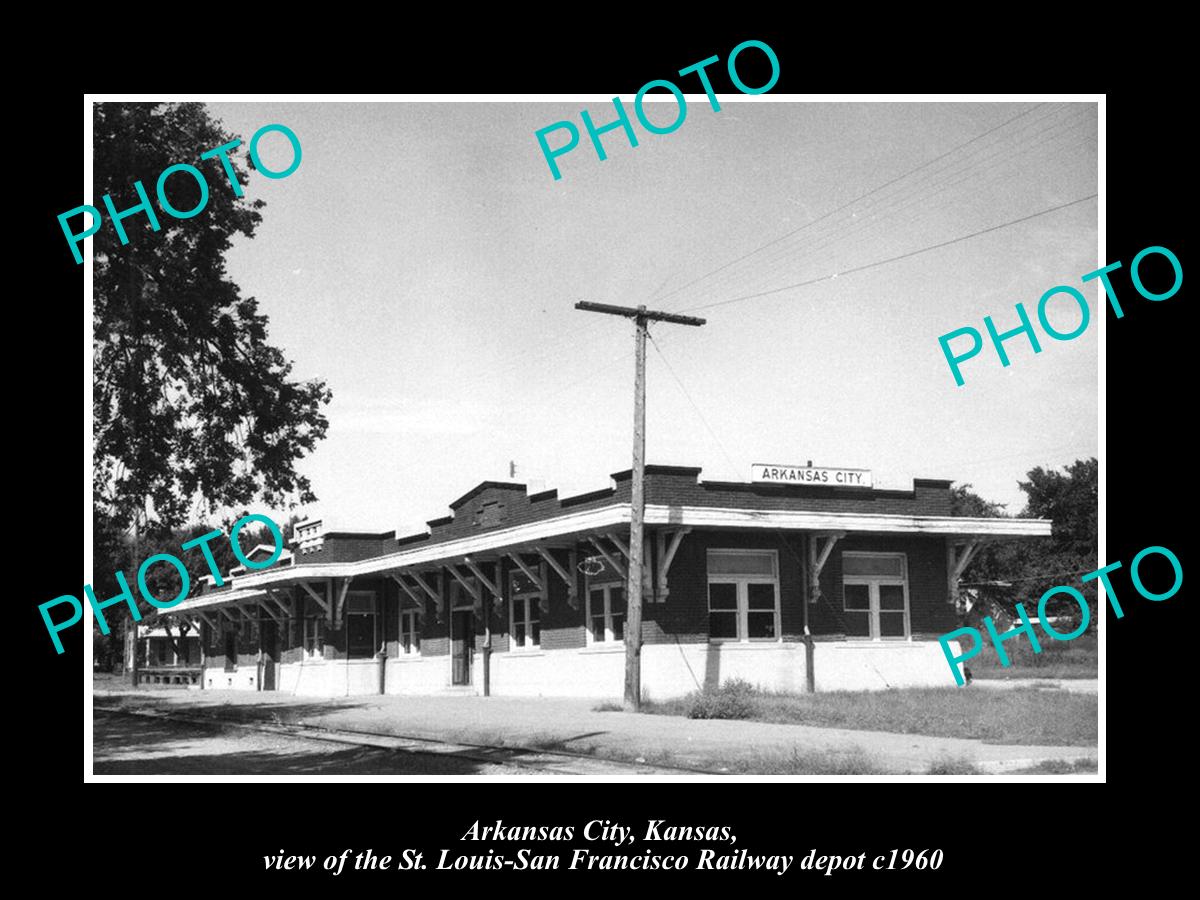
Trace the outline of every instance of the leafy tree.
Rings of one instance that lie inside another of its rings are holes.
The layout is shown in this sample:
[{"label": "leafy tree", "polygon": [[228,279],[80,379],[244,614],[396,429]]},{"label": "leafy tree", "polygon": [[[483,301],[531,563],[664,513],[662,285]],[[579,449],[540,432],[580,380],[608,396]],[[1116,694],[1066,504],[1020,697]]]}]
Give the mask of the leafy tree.
[{"label": "leafy tree", "polygon": [[[183,655],[183,640],[195,629],[191,617],[176,614],[169,609],[160,611],[144,602],[136,580],[138,568],[145,559],[160,553],[173,555],[182,561],[188,573],[191,594],[199,593],[203,577],[212,574],[207,562],[198,548],[183,552],[181,544],[219,528],[226,537],[208,542],[216,565],[223,576],[240,563],[231,546],[229,536],[237,517],[230,517],[218,525],[196,525],[173,531],[159,528],[139,539],[135,557],[134,541],[127,535],[115,534],[110,527],[104,537],[96,540],[97,549],[105,543],[105,565],[111,565],[111,569],[99,570],[101,551],[96,551],[97,567],[94,589],[101,600],[116,594],[121,590],[114,571],[122,570],[143,615],[142,621],[146,626],[163,628],[177,653]],[[179,595],[183,583],[178,572],[170,563],[160,562],[147,570],[146,581],[149,592],[159,600],[170,601]],[[94,651],[102,666],[112,668],[122,657],[122,648],[114,616],[109,619],[111,632],[108,636],[101,635],[98,624],[94,624]],[[239,532],[239,545],[245,556],[258,544],[270,544],[274,541],[266,526],[250,523]],[[299,516],[292,514],[280,529],[285,538]],[[124,607],[113,607],[119,615],[125,615]]]},{"label": "leafy tree", "polygon": [[[969,585],[976,598],[976,603],[970,611],[971,617],[976,618],[991,614],[1011,604],[1010,590],[987,585],[993,582],[1003,582],[1020,566],[1013,541],[989,542],[984,543],[976,552],[963,578],[963,585]],[[972,484],[960,484],[951,489],[951,515],[981,518],[1007,517],[1006,504],[989,501],[971,490]],[[960,612],[965,621],[968,613],[964,596],[957,598]]]},{"label": "leafy tree", "polygon": [[[1046,518],[1052,521],[1052,538],[1040,540],[988,542],[978,551],[964,578],[964,583],[1008,582],[1012,587],[979,587],[981,605],[971,613],[1015,616],[1015,606],[1019,601],[1032,617],[1043,594],[1052,587],[1066,584],[1082,592],[1093,612],[1089,629],[1096,627],[1096,582],[1081,583],[1080,575],[1098,568],[1098,460],[1076,460],[1061,471],[1038,466],[1027,473],[1028,480],[1017,483],[1028,499],[1019,516],[1026,518]],[[1003,505],[992,503],[970,491],[970,484],[954,487],[951,514],[986,517],[1004,515]],[[1047,605],[1048,615],[1078,616],[1078,605],[1069,599],[1053,598]]]},{"label": "leafy tree", "polygon": [[[1096,625],[1097,582],[1081,583],[1080,575],[1098,569],[1098,459],[1093,458],[1078,460],[1059,471],[1038,466],[1027,473],[1028,481],[1017,483],[1028,499],[1022,517],[1049,518],[1052,522],[1052,536],[1048,542],[1040,542],[1030,548],[1026,562],[1027,578],[1021,586],[1023,595],[1027,598],[1026,608],[1035,605],[1045,591],[1060,584],[1074,587],[1084,595],[1092,609],[1091,628]],[[1056,598],[1047,604],[1050,614],[1078,615],[1078,605],[1068,598]]]},{"label": "leafy tree", "polygon": [[968,483],[955,486],[951,493],[951,515],[984,518],[1007,516],[1004,504],[988,501],[970,489],[974,486]]},{"label": "leafy tree", "polygon": [[[110,195],[116,210],[128,209],[140,202],[133,183],[140,180],[152,198],[159,173],[173,164],[188,163],[203,171],[210,187],[207,205],[195,217],[181,220],[155,210],[162,230],[153,232],[143,212],[122,220],[130,241],[123,246],[110,222],[94,235],[94,503],[107,528],[152,532],[156,526],[177,529],[191,516],[194,507],[233,508],[259,500],[274,509],[315,500],[309,480],[295,471],[295,465],[325,435],[328,423],[321,409],[332,397],[322,380],[301,382],[291,378],[292,364],[267,339],[268,320],[253,297],[244,297],[226,274],[224,257],[235,235],[252,238],[264,203],[236,197],[219,159],[199,160],[200,154],[233,140],[200,104],[104,103],[94,107],[94,191],[97,199]],[[201,200],[197,182],[181,172],[166,181],[167,196],[175,209],[192,210]],[[249,183],[237,150],[229,155],[238,184]],[[98,553],[97,568],[109,572],[108,562]]]}]

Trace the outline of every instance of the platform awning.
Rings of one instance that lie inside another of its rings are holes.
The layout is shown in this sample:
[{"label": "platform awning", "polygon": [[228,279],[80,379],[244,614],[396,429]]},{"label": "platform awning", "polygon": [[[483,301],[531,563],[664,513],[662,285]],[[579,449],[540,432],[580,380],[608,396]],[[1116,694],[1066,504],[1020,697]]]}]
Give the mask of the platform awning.
[{"label": "platform awning", "polygon": [[[170,611],[178,615],[266,598],[268,589],[306,582],[388,575],[408,571],[420,571],[443,566],[491,561],[515,553],[546,556],[550,550],[572,548],[577,542],[599,538],[609,541],[619,552],[631,519],[631,504],[615,504],[515,526],[492,530],[457,539],[425,543],[377,557],[348,562],[305,564],[277,567],[229,579],[231,590],[222,590],[190,598]],[[651,530],[698,529],[778,530],[826,533],[935,536],[957,542],[1051,536],[1051,521],[1043,519],[979,518],[781,510],[766,511],[731,508],[646,505],[644,522]]]}]

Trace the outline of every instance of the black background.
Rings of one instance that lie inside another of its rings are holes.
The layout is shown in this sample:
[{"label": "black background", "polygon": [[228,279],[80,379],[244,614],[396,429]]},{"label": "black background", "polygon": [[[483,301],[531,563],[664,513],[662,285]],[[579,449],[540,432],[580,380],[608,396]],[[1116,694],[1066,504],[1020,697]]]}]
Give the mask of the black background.
[{"label": "black background", "polygon": [[[600,10],[594,39],[546,14],[549,36],[470,42],[457,32],[389,32],[374,46],[335,27],[321,42],[237,43],[233,45],[200,52],[194,78],[150,66],[94,71],[85,86],[95,92],[160,90],[164,100],[186,91],[598,92],[628,100],[642,84],[756,37],[776,50],[783,74],[771,93],[904,90],[926,92],[1107,91],[1107,259],[1125,264],[1113,277],[1127,315],[1119,321],[1107,309],[1107,553],[1102,562],[1123,561],[1113,580],[1127,616],[1107,619],[1107,785],[936,783],[625,784],[495,783],[183,784],[83,785],[82,714],[87,698],[81,680],[83,628],[64,635],[67,653],[56,657],[35,606],[57,594],[78,594],[89,574],[74,568],[73,548],[62,532],[81,507],[79,406],[88,396],[76,356],[89,337],[80,310],[81,269],[69,255],[55,216],[81,203],[83,91],[68,83],[24,105],[27,141],[10,167],[26,196],[16,223],[32,226],[33,267],[22,266],[22,293],[10,297],[11,496],[9,530],[16,610],[21,666],[8,672],[14,695],[9,776],[34,792],[20,812],[47,855],[79,839],[80,862],[97,874],[136,859],[134,886],[200,884],[211,877],[241,889],[251,877],[277,887],[330,878],[321,873],[262,872],[266,853],[331,855],[348,848],[395,854],[402,848],[511,852],[517,845],[457,843],[472,821],[581,826],[596,817],[636,825],[654,817],[682,824],[729,824],[752,853],[784,852],[798,858],[785,878],[763,873],[612,873],[624,882],[646,878],[663,888],[706,874],[712,887],[846,885],[872,873],[839,873],[825,879],[795,868],[813,846],[820,854],[942,848],[946,860],[938,873],[890,872],[878,877],[966,892],[1070,886],[1082,870],[1170,863],[1179,826],[1163,825],[1192,769],[1186,734],[1194,706],[1187,587],[1158,604],[1137,597],[1128,579],[1128,561],[1148,544],[1170,547],[1190,572],[1182,519],[1191,514],[1194,401],[1183,375],[1193,334],[1185,321],[1188,286],[1161,304],[1143,300],[1129,284],[1128,263],[1146,245],[1170,247],[1189,271],[1182,223],[1194,191],[1184,172],[1195,149],[1179,128],[1191,101],[1173,91],[1157,57],[1102,72],[1084,68],[1110,34],[1090,46],[1078,32],[1042,23],[1058,52],[1047,55],[1039,42],[910,42],[866,44],[847,26],[717,28],[663,40],[632,24],[612,25]],[[532,888],[597,875],[485,872],[493,889],[521,881]],[[336,880],[358,886],[410,885],[419,872],[347,873]],[[738,60],[746,84],[763,84],[750,52]],[[444,890],[460,886],[465,873],[425,873]],[[733,91],[720,64],[709,69],[718,94]],[[1129,81],[1132,68],[1148,80],[1143,90]]]}]

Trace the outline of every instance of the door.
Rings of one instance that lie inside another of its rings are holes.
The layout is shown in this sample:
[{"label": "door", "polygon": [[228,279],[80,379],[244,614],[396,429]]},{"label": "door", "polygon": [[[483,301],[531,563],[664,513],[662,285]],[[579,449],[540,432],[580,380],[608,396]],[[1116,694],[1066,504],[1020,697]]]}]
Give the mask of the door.
[{"label": "door", "polygon": [[278,636],[276,623],[272,620],[264,620],[260,626],[262,661],[261,690],[276,690],[276,672],[278,653]]},{"label": "door", "polygon": [[475,643],[474,615],[472,610],[457,610],[452,613],[451,628],[452,685],[469,685],[471,677],[471,665]]}]

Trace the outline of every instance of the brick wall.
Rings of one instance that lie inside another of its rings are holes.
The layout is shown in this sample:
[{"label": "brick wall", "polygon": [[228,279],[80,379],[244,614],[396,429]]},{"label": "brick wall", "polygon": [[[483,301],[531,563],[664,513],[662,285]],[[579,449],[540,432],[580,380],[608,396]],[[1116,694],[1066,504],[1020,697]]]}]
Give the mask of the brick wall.
[{"label": "brick wall", "polygon": [[[798,532],[714,532],[694,531],[682,539],[668,578],[669,596],[665,603],[649,603],[643,606],[643,639],[645,643],[697,642],[708,641],[707,549],[768,549],[778,554],[781,628],[784,641],[802,640],[806,592],[806,536]],[[844,637],[841,553],[848,551],[902,552],[907,554],[911,632],[915,639],[933,639],[958,625],[954,610],[947,600],[945,541],[939,538],[877,536],[848,536],[836,544],[821,575],[822,600],[808,605],[809,629],[814,636]]]},{"label": "brick wall", "polygon": [[718,532],[694,531],[682,539],[668,577],[669,595],[665,603],[646,604],[643,608],[643,639],[645,643],[706,642],[709,636],[708,611],[707,550],[712,549],[759,549],[776,553],[778,562],[781,630],[785,641],[801,639],[803,632],[803,548],[801,534],[780,532]]},{"label": "brick wall", "polygon": [[841,614],[843,607],[842,574],[842,552],[851,551],[900,552],[907,555],[911,634],[914,639],[933,639],[958,626],[953,605],[948,602],[946,542],[940,538],[912,536],[871,536],[849,535],[837,543],[822,573],[821,580],[823,600],[810,608],[810,627],[816,635],[837,636],[846,634]]},{"label": "brick wall", "polygon": [[[708,641],[707,550],[723,548],[772,550],[778,555],[782,640],[802,641],[805,615],[807,536],[800,532],[748,531],[694,531],[682,539],[668,579],[669,596],[665,603],[643,604],[643,639],[646,644],[701,643]],[[901,552],[907,555],[911,633],[915,640],[932,640],[958,626],[954,609],[947,601],[945,542],[939,537],[850,535],[836,544],[821,575],[822,599],[807,608],[810,631],[817,639],[836,640],[847,637],[843,619],[842,554],[848,551]],[[579,608],[568,606],[566,583],[547,567],[542,567],[549,594],[541,609],[541,646],[545,651],[586,647],[586,578],[575,569]],[[400,588],[389,578],[355,579],[352,590],[376,590],[389,656],[398,654]],[[450,576],[446,573],[441,581],[445,621],[437,622],[434,604],[426,598],[420,653],[433,658],[449,654]],[[493,653],[510,652],[509,571],[516,567],[506,559],[500,568],[505,602],[497,605],[488,594],[483,607],[491,628]],[[301,622],[291,618],[279,631],[280,662],[291,663],[303,660]],[[243,667],[257,663],[259,624],[243,621],[238,629],[237,664]],[[201,634],[208,666],[224,667],[224,638],[205,624]],[[346,659],[346,629],[325,629],[324,659]],[[482,651],[485,624],[484,615],[475,614],[476,652]],[[320,608],[304,594],[298,607],[303,615],[317,612]],[[590,545],[578,544],[576,561],[595,552]],[[565,569],[569,564],[566,551],[553,551]],[[656,566],[657,544],[651,540],[651,560]],[[482,568],[492,578],[494,570],[490,563]]]}]

